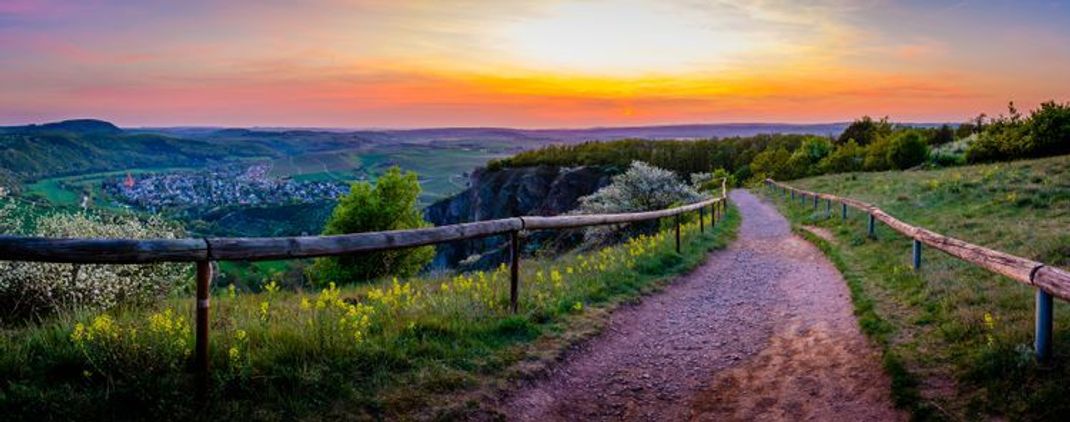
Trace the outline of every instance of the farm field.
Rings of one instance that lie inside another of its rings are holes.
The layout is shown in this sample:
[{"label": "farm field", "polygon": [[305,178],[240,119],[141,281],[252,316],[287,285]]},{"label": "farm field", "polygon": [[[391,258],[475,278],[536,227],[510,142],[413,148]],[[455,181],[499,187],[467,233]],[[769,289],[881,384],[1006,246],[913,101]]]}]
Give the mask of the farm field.
[{"label": "farm field", "polygon": [[[917,274],[911,270],[911,241],[878,224],[877,239],[866,238],[866,217],[850,209],[847,222],[840,221],[838,204],[834,204],[831,218],[826,215],[824,202],[815,210],[812,203],[789,202],[778,193],[775,200],[796,225],[816,226],[832,234],[831,242],[802,229],[798,230],[825,250],[844,274],[853,291],[857,314],[865,331],[883,347],[885,367],[895,378],[895,397],[921,419],[978,419],[993,415],[1014,420],[1045,420],[1070,412],[1064,398],[1070,391],[1064,381],[1070,373],[1066,360],[1070,355],[1070,305],[1055,300],[1054,357],[1050,364],[1038,365],[1032,357],[1034,290],[931,249],[923,249],[922,270]],[[1070,156],[936,170],[832,175],[785,182],[804,189],[835,194],[870,202],[909,224],[1062,268],[1070,267],[1070,184]]]},{"label": "farm field", "polygon": [[391,144],[356,149],[309,153],[296,155],[273,160],[270,175],[278,177],[290,177],[300,181],[350,181],[361,180],[374,181],[377,176],[392,166],[398,165],[404,170],[418,172],[423,190],[420,199],[425,205],[464,190],[467,179],[466,175],[474,169],[485,165],[487,161],[509,155],[504,152],[479,148],[430,146],[411,144]]}]

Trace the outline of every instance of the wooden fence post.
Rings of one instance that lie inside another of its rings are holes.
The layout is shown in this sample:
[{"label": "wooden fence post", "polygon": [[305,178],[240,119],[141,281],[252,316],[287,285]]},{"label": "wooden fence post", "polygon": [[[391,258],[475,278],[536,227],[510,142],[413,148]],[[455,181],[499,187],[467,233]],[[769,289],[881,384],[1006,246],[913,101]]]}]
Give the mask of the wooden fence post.
[{"label": "wooden fence post", "polygon": [[700,229],[700,233],[704,233],[704,223],[705,215],[704,206],[703,208],[699,208],[699,217]]},{"label": "wooden fence post", "polygon": [[913,239],[913,245],[912,249],[913,253],[913,269],[916,271],[920,270],[921,264],[921,254],[922,246],[921,242],[917,239]]},{"label": "wooden fence post", "polygon": [[875,238],[875,217],[871,212],[868,216],[868,237],[873,238]]},{"label": "wooden fence post", "polygon": [[196,291],[195,295],[196,301],[196,313],[195,368],[198,378],[198,395],[200,399],[206,398],[208,384],[209,364],[209,316],[210,288],[212,277],[212,266],[210,261],[198,261],[196,275]]},{"label": "wooden fence post", "polygon": [[512,231],[510,234],[510,257],[511,261],[510,270],[510,307],[513,314],[518,313],[518,293],[519,275],[520,257],[521,249],[519,231]]},{"label": "wooden fence post", "polygon": [[711,229],[712,229],[716,227],[717,217],[717,203],[713,203],[715,204],[711,204]]},{"label": "wooden fence post", "polygon": [[678,213],[675,217],[675,244],[677,253],[681,253],[681,231],[680,216]]},{"label": "wooden fence post", "polygon": [[1041,289],[1036,289],[1036,296],[1035,321],[1035,356],[1038,361],[1043,362],[1048,360],[1051,356],[1052,346],[1051,342],[1052,336],[1053,322],[1052,317],[1053,299],[1052,295]]}]

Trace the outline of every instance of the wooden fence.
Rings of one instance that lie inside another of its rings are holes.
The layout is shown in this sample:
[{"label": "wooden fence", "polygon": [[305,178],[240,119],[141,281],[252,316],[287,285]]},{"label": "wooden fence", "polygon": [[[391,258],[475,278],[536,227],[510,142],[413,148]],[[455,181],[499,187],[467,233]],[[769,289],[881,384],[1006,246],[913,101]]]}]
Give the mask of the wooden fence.
[{"label": "wooden fence", "polygon": [[832,202],[841,204],[841,218],[846,219],[848,207],[868,213],[868,233],[872,238],[875,228],[875,221],[881,221],[894,230],[913,240],[912,259],[914,270],[921,270],[922,244],[927,245],[959,259],[1022,283],[1036,288],[1035,352],[1038,359],[1047,360],[1051,354],[1052,312],[1052,296],[1070,301],[1070,272],[1059,268],[943,235],[921,227],[914,226],[899,220],[875,206],[861,201],[829,194],[803,190],[766,178],[767,187],[775,194],[778,188],[784,196],[793,200],[798,196],[800,201],[805,204],[812,199],[814,210],[818,209],[820,200],[826,200],[826,213],[831,214]]},{"label": "wooden fence", "polygon": [[196,262],[196,337],[194,365],[198,372],[207,375],[209,368],[208,350],[209,300],[212,275],[212,261],[240,260],[245,261],[293,259],[334,256],[408,248],[497,235],[508,235],[510,239],[510,305],[513,312],[517,312],[521,246],[520,231],[574,228],[591,226],[632,223],[675,217],[675,245],[678,253],[681,246],[681,214],[698,211],[701,232],[705,229],[705,209],[710,208],[711,228],[726,208],[727,195],[726,180],[722,180],[720,196],[688,205],[655,211],[634,213],[540,217],[536,216],[518,217],[418,229],[359,233],[342,235],[259,238],[143,239],[89,239],[0,236],[0,260],[89,264],[140,264],[162,262]]}]

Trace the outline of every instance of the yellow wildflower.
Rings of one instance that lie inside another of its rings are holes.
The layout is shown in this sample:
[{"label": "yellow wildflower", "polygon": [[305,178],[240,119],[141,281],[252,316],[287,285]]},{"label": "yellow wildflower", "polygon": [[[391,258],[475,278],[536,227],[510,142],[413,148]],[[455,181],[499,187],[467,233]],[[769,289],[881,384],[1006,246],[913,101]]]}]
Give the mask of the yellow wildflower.
[{"label": "yellow wildflower", "polygon": [[228,351],[228,356],[230,361],[232,365],[237,366],[239,362],[240,358],[240,352],[237,347],[231,346]]},{"label": "yellow wildflower", "polygon": [[71,334],[71,340],[80,346],[84,342],[86,334],[85,326],[81,323],[76,323],[73,330]]},{"label": "yellow wildflower", "polygon": [[269,307],[270,303],[266,301],[259,303],[259,311],[261,320],[267,321],[266,320],[268,319],[269,315]]}]

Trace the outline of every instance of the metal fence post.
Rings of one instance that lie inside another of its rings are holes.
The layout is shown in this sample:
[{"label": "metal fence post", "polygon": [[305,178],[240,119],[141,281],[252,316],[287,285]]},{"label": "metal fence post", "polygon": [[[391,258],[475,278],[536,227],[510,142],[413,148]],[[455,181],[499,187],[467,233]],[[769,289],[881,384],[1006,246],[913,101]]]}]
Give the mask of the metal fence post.
[{"label": "metal fence post", "polygon": [[831,199],[827,199],[826,202],[826,218],[830,218],[831,216]]},{"label": "metal fence post", "polygon": [[717,217],[717,202],[716,202],[712,204],[711,205],[711,229],[715,228],[716,227]]},{"label": "metal fence post", "polygon": [[510,251],[511,255],[510,276],[510,308],[513,313],[518,313],[518,287],[519,281],[520,251],[520,238],[518,230],[510,232]]},{"label": "metal fence post", "polygon": [[678,213],[675,217],[675,244],[677,253],[681,253],[681,239],[680,216]]},{"label": "metal fence post", "polygon": [[818,208],[819,202],[819,198],[817,194],[813,195],[813,209],[816,211]]},{"label": "metal fence post", "polygon": [[1052,317],[1053,299],[1052,295],[1038,288],[1036,292],[1035,327],[1035,356],[1037,360],[1043,362],[1049,359],[1051,355],[1052,347],[1051,341],[1052,337],[1053,322]]},{"label": "metal fence post", "polygon": [[841,203],[841,219],[846,221],[847,217],[847,204],[845,203]]},{"label": "metal fence post", "polygon": [[792,190],[790,192],[790,197],[793,202],[795,199],[795,192],[796,191]]},{"label": "metal fence post", "polygon": [[875,237],[875,218],[874,216],[871,212],[868,216],[868,235],[871,239]]},{"label": "metal fence post", "polygon": [[913,245],[912,249],[913,253],[913,269],[916,271],[920,270],[921,264],[921,255],[922,243],[917,239],[913,239]]},{"label": "metal fence post", "polygon": [[196,275],[196,291],[195,295],[196,301],[196,316],[195,361],[195,369],[198,375],[198,395],[200,399],[204,399],[207,393],[209,368],[209,316],[210,288],[212,277],[212,267],[210,261],[198,261]]}]

